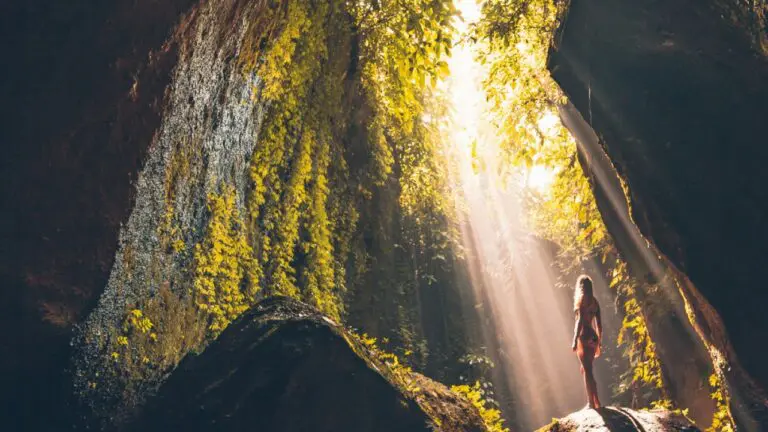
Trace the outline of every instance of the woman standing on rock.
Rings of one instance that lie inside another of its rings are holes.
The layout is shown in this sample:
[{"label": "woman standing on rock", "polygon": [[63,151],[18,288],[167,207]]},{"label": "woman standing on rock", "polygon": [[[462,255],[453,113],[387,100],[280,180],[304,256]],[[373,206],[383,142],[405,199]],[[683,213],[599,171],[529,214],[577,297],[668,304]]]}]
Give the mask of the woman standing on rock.
[{"label": "woman standing on rock", "polygon": [[597,388],[593,373],[593,360],[601,354],[601,339],[602,329],[600,309],[597,299],[594,297],[592,280],[587,275],[582,275],[577,279],[574,296],[574,308],[576,319],[572,349],[576,352],[581,364],[581,371],[584,378],[589,408],[600,408],[600,403],[597,393]]}]

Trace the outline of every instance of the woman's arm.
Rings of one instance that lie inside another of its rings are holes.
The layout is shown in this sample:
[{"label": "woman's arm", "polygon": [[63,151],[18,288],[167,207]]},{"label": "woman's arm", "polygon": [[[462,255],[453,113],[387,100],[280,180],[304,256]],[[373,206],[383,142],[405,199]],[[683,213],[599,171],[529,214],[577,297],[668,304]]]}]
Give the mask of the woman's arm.
[{"label": "woman's arm", "polygon": [[576,310],[576,321],[574,329],[574,335],[572,345],[572,350],[576,351],[577,345],[577,340],[580,335],[582,328],[582,319],[581,314],[579,310]]},{"label": "woman's arm", "polygon": [[601,313],[599,304],[597,304],[597,309],[595,317],[596,331],[598,338],[598,340],[601,344],[602,338],[602,330]]},{"label": "woman's arm", "polygon": [[600,356],[602,349],[602,330],[601,313],[599,303],[596,303],[597,308],[595,318],[595,328],[597,335],[598,341],[596,353],[596,357]]}]

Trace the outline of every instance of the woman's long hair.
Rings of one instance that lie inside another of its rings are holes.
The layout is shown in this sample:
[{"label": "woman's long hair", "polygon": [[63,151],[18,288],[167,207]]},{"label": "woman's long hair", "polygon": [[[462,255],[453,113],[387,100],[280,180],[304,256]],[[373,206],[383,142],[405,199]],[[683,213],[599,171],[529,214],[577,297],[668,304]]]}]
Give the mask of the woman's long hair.
[{"label": "woman's long hair", "polygon": [[574,293],[574,311],[580,310],[582,306],[586,306],[593,298],[593,285],[592,281],[590,277],[586,275],[582,275],[577,278]]}]

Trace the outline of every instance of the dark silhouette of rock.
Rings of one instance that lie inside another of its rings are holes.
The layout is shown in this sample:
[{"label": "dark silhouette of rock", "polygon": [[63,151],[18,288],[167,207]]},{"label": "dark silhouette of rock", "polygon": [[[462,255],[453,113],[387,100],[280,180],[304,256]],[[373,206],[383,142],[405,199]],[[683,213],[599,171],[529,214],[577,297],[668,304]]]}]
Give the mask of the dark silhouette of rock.
[{"label": "dark silhouette of rock", "polygon": [[536,432],[668,432],[699,432],[698,428],[681,415],[662,410],[639,411],[618,407],[604,407],[596,410],[585,409],[571,414],[564,418],[555,420],[549,425],[541,428]]},{"label": "dark silhouette of rock", "polygon": [[435,429],[446,431],[485,431],[478,412],[469,401],[459,397],[444,386],[417,374],[409,374],[414,385],[409,389],[400,388],[391,378],[392,370],[368,354],[367,348],[341,327],[304,304],[285,298],[273,298],[264,301],[227,328],[203,353],[186,357],[138,417],[122,429],[128,431],[238,431],[247,430],[270,431],[427,431]]},{"label": "dark silhouette of rock", "polygon": [[38,0],[11,0],[0,6],[0,30],[8,58],[17,59],[4,68],[5,77],[0,84],[0,111],[4,120],[0,135],[4,155],[0,160],[0,234],[3,244],[0,253],[0,328],[20,330],[1,332],[0,339],[0,367],[7,372],[0,386],[0,420],[8,430],[62,430],[73,410],[61,403],[70,389],[63,371],[69,359],[70,326],[83,318],[103,290],[117,249],[120,224],[126,221],[132,205],[135,180],[161,118],[162,100],[178,58],[178,43],[165,43],[182,15],[196,2],[187,0],[165,2],[121,0],[107,3],[89,0],[67,5]]}]

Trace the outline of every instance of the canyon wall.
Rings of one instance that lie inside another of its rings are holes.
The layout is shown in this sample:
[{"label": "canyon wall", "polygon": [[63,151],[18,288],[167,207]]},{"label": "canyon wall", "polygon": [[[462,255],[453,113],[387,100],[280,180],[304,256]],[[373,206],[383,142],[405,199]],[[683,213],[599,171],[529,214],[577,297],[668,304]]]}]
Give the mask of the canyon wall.
[{"label": "canyon wall", "polygon": [[[768,291],[762,289],[768,245],[766,178],[764,163],[768,154],[768,64],[765,47],[765,3],[736,4],[721,2],[709,4],[681,0],[661,2],[573,0],[550,52],[549,69],[580,114],[595,131],[604,150],[627,186],[632,219],[645,237],[678,269],[686,274],[697,291],[690,296],[698,299],[695,312],[708,340],[730,361],[734,389],[745,398],[743,411],[764,418],[766,408],[763,390],[768,386],[768,348],[762,341],[768,339],[768,321],[763,317]],[[611,234],[621,237],[614,226]]]}]

